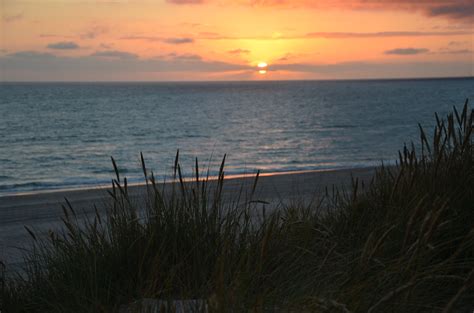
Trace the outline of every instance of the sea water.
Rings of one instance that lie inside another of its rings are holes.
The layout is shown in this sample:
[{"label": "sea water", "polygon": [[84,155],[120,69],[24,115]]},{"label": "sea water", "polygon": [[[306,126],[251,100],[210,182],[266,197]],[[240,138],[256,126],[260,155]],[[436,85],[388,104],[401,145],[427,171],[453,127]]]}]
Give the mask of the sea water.
[{"label": "sea water", "polygon": [[0,195],[29,191],[89,186],[107,183],[114,177],[110,156],[114,157],[123,175],[133,182],[143,181],[139,152],[143,152],[148,167],[160,180],[172,173],[175,154],[179,148],[181,165],[186,175],[191,175],[196,156],[205,172],[209,167],[211,175],[216,173],[223,156],[227,154],[225,170],[227,174],[250,174],[256,171],[272,172],[363,167],[395,162],[398,150],[406,143],[419,142],[418,122],[430,132],[435,122],[434,111],[444,116],[454,106],[461,109],[467,97],[474,101],[474,78],[458,79],[341,81],[220,82],[172,83],[0,83]]}]

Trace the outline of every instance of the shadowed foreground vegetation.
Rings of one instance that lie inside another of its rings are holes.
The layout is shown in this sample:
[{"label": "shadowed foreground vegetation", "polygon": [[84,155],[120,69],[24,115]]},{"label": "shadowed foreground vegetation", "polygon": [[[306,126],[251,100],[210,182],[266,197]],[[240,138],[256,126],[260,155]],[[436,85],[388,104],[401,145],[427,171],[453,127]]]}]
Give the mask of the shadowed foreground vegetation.
[{"label": "shadowed foreground vegetation", "polygon": [[24,272],[7,280],[3,296],[6,312],[117,312],[137,300],[148,298],[168,300],[199,299],[196,311],[222,312],[471,312],[474,308],[474,163],[473,126],[474,113],[466,103],[461,113],[455,110],[443,120],[436,115],[436,126],[433,133],[428,135],[420,126],[421,143],[418,149],[411,145],[400,152],[397,167],[379,167],[373,181],[363,184],[354,180],[352,190],[337,190],[321,195],[321,201],[310,205],[287,205],[276,211],[263,213],[263,205],[253,193],[258,186],[258,174],[253,188],[243,189],[241,199],[223,199],[224,161],[217,182],[201,176],[196,160],[194,182],[183,182],[178,157],[175,164],[176,183],[172,192],[162,192],[152,173],[148,173],[142,156],[143,171],[146,181],[146,205],[139,205],[129,196],[126,179],[121,178],[114,162],[116,173],[107,213],[91,217],[85,225],[78,221],[74,209],[67,203],[64,208],[63,232],[50,232],[49,237],[41,240],[32,232],[35,248],[27,254]]}]

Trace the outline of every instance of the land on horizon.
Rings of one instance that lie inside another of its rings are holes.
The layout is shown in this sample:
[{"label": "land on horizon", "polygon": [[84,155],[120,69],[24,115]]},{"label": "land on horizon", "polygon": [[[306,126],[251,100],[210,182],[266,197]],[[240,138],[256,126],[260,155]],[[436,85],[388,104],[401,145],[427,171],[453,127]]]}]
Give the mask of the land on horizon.
[{"label": "land on horizon", "polygon": [[54,83],[58,84],[65,83],[83,83],[87,84],[102,83],[128,83],[132,84],[163,83],[181,84],[194,83],[209,83],[213,84],[238,83],[261,83],[284,82],[332,82],[330,81],[339,82],[355,82],[359,81],[364,82],[369,81],[406,81],[429,80],[451,80],[474,79],[474,74],[469,76],[451,76],[445,77],[441,76],[429,77],[396,77],[392,78],[388,77],[376,78],[360,78],[346,79],[342,78],[338,79],[286,79],[274,80],[270,79],[262,80],[192,80],[188,81],[184,80],[146,80],[142,81],[122,80],[112,81],[114,80],[97,81],[93,80],[81,81],[73,81],[75,80],[67,81],[21,81],[23,80],[15,81],[0,81],[0,84],[29,83],[36,83],[41,84]]}]

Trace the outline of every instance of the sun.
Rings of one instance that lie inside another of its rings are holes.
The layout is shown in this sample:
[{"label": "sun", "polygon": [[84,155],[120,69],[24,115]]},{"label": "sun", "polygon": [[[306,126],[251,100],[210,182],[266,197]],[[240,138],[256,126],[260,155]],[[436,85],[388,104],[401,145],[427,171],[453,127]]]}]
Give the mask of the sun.
[{"label": "sun", "polygon": [[267,73],[267,69],[268,65],[266,62],[259,62],[257,66],[259,70],[259,73],[262,74],[262,75]]}]

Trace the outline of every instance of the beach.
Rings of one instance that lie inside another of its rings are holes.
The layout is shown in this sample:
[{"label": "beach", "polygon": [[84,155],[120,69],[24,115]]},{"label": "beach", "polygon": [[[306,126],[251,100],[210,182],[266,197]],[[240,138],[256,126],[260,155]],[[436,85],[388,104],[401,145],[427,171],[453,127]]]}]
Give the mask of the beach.
[{"label": "beach", "polygon": [[[32,242],[32,238],[25,229],[26,226],[39,234],[52,230],[57,230],[61,227],[62,206],[67,198],[74,208],[79,219],[95,213],[94,204],[102,213],[109,197],[107,190],[111,190],[107,187],[95,187],[95,188],[49,191],[34,193],[35,192],[0,197],[0,259],[10,268],[14,268],[22,262],[22,249]],[[254,199],[264,201],[269,209],[276,208],[280,205],[303,200],[308,203],[315,199],[324,192],[325,187],[332,188],[332,186],[344,187],[350,187],[352,177],[368,182],[374,174],[374,167],[336,170],[278,173],[263,174],[259,177],[258,186]],[[237,196],[243,185],[247,191],[253,186],[255,176],[246,176],[229,178],[225,180],[223,191],[224,196],[234,200]],[[144,185],[129,186],[130,195],[138,201],[145,191]],[[169,183],[162,187],[170,189],[173,184]]]}]

